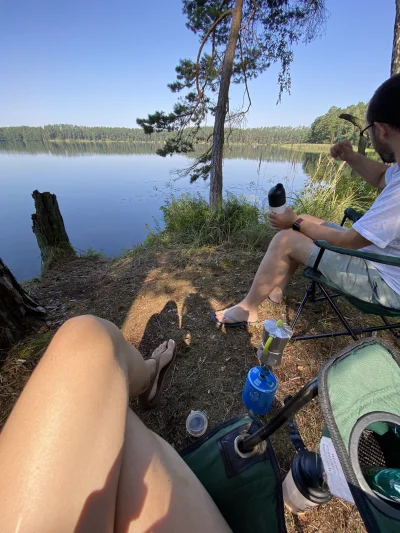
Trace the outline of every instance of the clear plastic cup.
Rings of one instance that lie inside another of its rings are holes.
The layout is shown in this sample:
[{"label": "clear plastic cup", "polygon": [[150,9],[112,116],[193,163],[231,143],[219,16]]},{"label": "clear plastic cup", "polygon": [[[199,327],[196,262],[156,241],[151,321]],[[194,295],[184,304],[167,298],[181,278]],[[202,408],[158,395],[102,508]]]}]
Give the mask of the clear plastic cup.
[{"label": "clear plastic cup", "polygon": [[208,426],[208,421],[207,417],[205,413],[201,411],[193,411],[193,409],[186,419],[186,427],[187,431],[191,436],[195,437],[199,437],[203,435],[206,431]]}]

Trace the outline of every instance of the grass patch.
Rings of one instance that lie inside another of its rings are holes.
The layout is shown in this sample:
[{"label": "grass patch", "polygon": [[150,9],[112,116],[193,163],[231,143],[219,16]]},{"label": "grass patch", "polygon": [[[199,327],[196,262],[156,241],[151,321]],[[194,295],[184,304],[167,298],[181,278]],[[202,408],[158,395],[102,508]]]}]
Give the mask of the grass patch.
[{"label": "grass patch", "polygon": [[[242,247],[247,250],[255,249],[265,246],[266,241],[271,238],[272,232],[268,224],[266,213],[255,205],[248,202],[245,197],[228,194],[221,204],[216,207],[210,207],[207,201],[199,195],[185,194],[176,199],[173,195],[162,208],[165,225],[165,230],[159,234],[164,243],[177,244],[189,244],[196,247],[211,245],[233,245]],[[156,234],[150,234],[146,241],[151,245],[156,238]]]},{"label": "grass patch", "polygon": [[51,340],[54,335],[55,331],[47,331],[38,333],[31,337],[26,339],[19,345],[15,346],[15,358],[18,359],[28,360],[35,359],[41,356],[49,344]]},{"label": "grass patch", "polygon": [[308,181],[305,188],[301,192],[294,197],[293,208],[298,213],[306,213],[328,221],[339,223],[343,217],[344,210],[348,207],[352,207],[357,210],[364,211],[368,209],[374,201],[378,194],[377,190],[366,183],[358,177],[352,177],[350,169],[346,163],[342,161],[339,165],[332,158],[320,155],[314,172],[312,176]]},{"label": "grass patch", "polygon": [[98,251],[93,248],[94,247],[89,246],[86,250],[80,250],[79,252],[79,256],[82,257],[88,258],[99,259],[106,258],[106,255],[103,250]]},{"label": "grass patch", "polygon": [[181,245],[197,249],[209,246],[232,246],[248,251],[260,249],[265,250],[266,245],[272,237],[273,232],[269,225],[266,212],[247,200],[244,196],[227,195],[222,204],[216,207],[211,207],[205,199],[199,195],[185,194],[179,197],[171,196],[161,208],[166,228],[162,231],[160,227],[155,231],[149,230],[149,234],[143,243],[131,249],[124,250],[121,258],[132,257],[142,254],[145,250],[158,249],[165,247]]}]

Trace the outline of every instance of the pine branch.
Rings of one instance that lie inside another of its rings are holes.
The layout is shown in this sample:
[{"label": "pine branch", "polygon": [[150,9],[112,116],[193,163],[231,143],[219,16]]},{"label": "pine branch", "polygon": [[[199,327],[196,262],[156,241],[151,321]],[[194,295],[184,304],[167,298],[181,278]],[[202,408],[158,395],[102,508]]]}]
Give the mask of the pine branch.
[{"label": "pine branch", "polygon": [[254,7],[252,12],[249,18],[239,31],[241,31],[245,30],[249,25],[252,19],[253,19],[256,12],[260,8],[256,2],[254,1],[256,0],[252,0]]},{"label": "pine branch", "polygon": [[200,90],[199,81],[199,75],[200,59],[202,50],[208,39],[211,34],[215,29],[220,22],[229,15],[232,15],[233,11],[229,10],[220,15],[220,16],[211,26],[204,37],[202,41],[197,55],[196,64],[196,87],[200,101],[203,97],[204,91]]}]

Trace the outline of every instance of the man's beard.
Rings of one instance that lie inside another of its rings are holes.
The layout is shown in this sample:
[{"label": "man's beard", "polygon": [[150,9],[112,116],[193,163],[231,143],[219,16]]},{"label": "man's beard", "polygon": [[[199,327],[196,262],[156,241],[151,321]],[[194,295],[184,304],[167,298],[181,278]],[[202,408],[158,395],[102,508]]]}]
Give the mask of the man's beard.
[{"label": "man's beard", "polygon": [[395,154],[391,152],[382,152],[384,153],[378,152],[379,155],[384,163],[395,163],[396,161]]},{"label": "man's beard", "polygon": [[384,163],[395,163],[396,161],[395,155],[391,150],[391,149],[388,144],[382,143],[377,143],[376,141],[372,143],[374,148]]}]

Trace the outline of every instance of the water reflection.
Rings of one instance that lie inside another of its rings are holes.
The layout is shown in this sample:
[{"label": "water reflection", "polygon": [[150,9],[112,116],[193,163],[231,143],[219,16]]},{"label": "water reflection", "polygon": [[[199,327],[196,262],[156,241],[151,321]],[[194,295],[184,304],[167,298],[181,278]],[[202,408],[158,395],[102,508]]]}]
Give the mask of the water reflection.
[{"label": "water reflection", "polygon": [[[0,197],[0,248],[2,258],[19,279],[29,278],[40,273],[40,254],[31,227],[31,215],[33,211],[32,190],[51,191],[57,195],[64,220],[71,242],[77,249],[84,250],[90,246],[111,256],[119,254],[123,248],[128,248],[143,241],[149,231],[145,228],[155,229],[158,223],[164,225],[160,209],[168,195],[185,193],[200,194],[208,198],[209,183],[202,180],[190,185],[188,178],[176,180],[173,171],[188,166],[187,156],[161,157],[155,154],[159,145],[152,143],[88,143],[60,142],[0,143],[0,180],[3,193]],[[289,193],[298,191],[303,187],[307,177],[302,168],[318,158],[318,154],[309,158],[306,153],[288,147],[231,145],[227,148],[224,163],[224,191],[245,195],[249,201],[265,206],[268,189],[277,182],[283,182]],[[188,157],[197,156],[196,152]]]},{"label": "water reflection", "polygon": [[[29,143],[21,142],[0,142],[0,152],[24,154],[49,154],[58,156],[73,157],[95,155],[134,155],[155,154],[162,145],[158,143],[135,143],[111,142],[107,143],[87,142],[33,142]],[[308,155],[314,160],[318,159],[320,153],[308,153],[290,145],[231,145],[226,146],[225,153],[225,159],[245,159],[258,160],[262,162],[284,162],[303,163]],[[197,157],[204,151],[201,145],[193,152],[186,155],[191,158]],[[322,153],[326,153],[327,149],[322,149]]]}]

